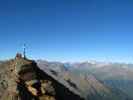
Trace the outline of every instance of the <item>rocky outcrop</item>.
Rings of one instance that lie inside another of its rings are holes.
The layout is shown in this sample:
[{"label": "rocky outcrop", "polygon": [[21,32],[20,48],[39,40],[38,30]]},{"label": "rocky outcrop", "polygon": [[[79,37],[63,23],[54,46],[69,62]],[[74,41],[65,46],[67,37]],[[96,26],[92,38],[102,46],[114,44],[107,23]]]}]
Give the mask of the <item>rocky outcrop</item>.
[{"label": "rocky outcrop", "polygon": [[17,54],[17,55],[15,58],[15,59],[10,60],[0,65],[0,69],[1,67],[2,71],[0,71],[1,84],[0,87],[0,100],[83,100],[80,96],[76,94],[71,91],[66,87],[50,76],[46,73],[39,69],[35,61],[29,60],[22,57],[21,54]]}]

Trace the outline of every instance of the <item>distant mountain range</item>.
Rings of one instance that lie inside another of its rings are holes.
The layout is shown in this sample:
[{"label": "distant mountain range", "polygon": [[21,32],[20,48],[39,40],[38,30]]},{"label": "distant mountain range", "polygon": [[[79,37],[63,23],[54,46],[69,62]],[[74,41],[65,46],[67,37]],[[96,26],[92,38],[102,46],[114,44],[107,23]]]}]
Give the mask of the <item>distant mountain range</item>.
[{"label": "distant mountain range", "polygon": [[91,62],[69,63],[51,62],[40,60],[37,61],[40,68],[44,71],[48,72],[57,80],[66,85],[66,87],[70,88],[72,87],[75,89],[71,90],[77,92],[87,100],[133,100],[133,65],[131,64],[127,64],[121,63],[123,64],[117,63],[107,63],[101,62],[103,63],[97,62]]}]

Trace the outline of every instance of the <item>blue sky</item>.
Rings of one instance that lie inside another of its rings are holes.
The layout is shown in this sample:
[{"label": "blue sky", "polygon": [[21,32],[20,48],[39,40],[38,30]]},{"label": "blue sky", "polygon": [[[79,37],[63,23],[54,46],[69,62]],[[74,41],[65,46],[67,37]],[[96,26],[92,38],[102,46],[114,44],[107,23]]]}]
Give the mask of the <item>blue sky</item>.
[{"label": "blue sky", "polygon": [[0,0],[0,59],[5,59],[12,58],[18,52],[22,52],[22,47],[23,43],[27,43],[27,54],[30,58],[37,59],[42,59],[62,61],[78,61],[95,60],[102,61],[125,62],[133,62],[133,44],[132,46],[133,40],[133,0]]}]

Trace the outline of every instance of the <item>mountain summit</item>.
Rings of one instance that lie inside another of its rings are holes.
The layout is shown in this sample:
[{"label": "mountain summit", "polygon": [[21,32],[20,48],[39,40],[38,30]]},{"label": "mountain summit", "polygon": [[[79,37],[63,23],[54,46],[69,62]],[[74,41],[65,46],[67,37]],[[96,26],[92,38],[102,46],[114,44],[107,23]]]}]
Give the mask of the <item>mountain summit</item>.
[{"label": "mountain summit", "polygon": [[79,95],[74,93],[67,88],[62,84],[57,81],[53,78],[41,70],[40,70],[35,61],[27,59],[28,58],[22,57],[22,55],[18,53],[15,58],[8,61],[6,61],[0,65],[1,70],[0,73],[0,79],[1,77],[0,84],[0,100],[83,100]]}]

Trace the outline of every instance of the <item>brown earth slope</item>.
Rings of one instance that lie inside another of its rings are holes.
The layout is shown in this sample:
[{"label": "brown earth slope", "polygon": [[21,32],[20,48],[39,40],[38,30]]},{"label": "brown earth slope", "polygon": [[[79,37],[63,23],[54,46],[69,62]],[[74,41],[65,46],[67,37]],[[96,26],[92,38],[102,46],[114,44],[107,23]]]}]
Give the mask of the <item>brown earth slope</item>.
[{"label": "brown earth slope", "polygon": [[56,80],[43,71],[39,69],[35,61],[25,59],[20,55],[22,54],[17,54],[16,58],[5,62],[0,65],[0,100],[83,100],[78,94],[74,93],[62,84],[60,83]]}]

